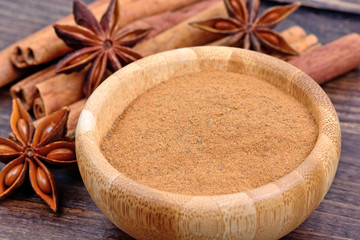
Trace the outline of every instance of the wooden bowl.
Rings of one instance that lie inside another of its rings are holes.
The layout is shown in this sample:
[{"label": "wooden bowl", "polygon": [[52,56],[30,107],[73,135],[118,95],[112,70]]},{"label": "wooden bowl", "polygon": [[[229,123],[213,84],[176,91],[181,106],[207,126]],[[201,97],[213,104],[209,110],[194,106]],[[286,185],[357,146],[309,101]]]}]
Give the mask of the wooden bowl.
[{"label": "wooden bowl", "polygon": [[[96,204],[113,223],[128,234],[139,239],[277,239],[287,234],[303,222],[318,206],[327,192],[333,180],[339,160],[341,143],[340,128],[337,115],[330,100],[320,87],[308,76],[298,69],[282,61],[266,55],[250,51],[225,47],[196,47],[169,51],[144,58],[123,68],[112,75],[92,94],[80,116],[76,133],[76,148],[78,163],[82,178],[88,191]],[[112,166],[103,155],[99,147],[103,138],[110,129],[117,118],[136,97],[155,85],[170,78],[188,73],[209,70],[243,73],[265,80],[284,92],[293,96],[305,105],[317,120],[319,130],[319,134],[313,150],[303,163],[290,173],[271,183],[248,191],[225,195],[203,196],[194,196],[177,194],[161,191],[138,183],[126,177]]]}]

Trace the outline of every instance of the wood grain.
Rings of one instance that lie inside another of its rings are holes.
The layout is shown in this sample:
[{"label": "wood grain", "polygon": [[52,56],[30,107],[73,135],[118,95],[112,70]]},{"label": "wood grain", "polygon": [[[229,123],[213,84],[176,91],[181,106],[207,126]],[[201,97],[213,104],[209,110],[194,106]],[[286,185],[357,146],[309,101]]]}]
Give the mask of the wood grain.
[{"label": "wood grain", "polygon": [[[359,223],[360,215],[360,175],[360,150],[359,146],[360,138],[360,67],[322,86],[334,104],[340,120],[342,135],[342,151],[337,173],[330,189],[324,200],[311,216],[304,223],[287,235],[284,239],[358,239],[360,235]],[[38,198],[29,185],[25,185],[11,197],[0,202],[0,239],[132,239],[109,221],[99,210],[87,192],[77,169],[55,169],[54,172],[59,189],[60,205],[60,212],[56,214],[51,213],[46,205]],[[36,0],[29,1],[17,0],[1,0],[0,5],[0,50],[14,42],[67,15],[71,12],[72,0],[50,0],[46,1]],[[360,16],[305,8],[301,8],[278,26],[278,32],[294,25],[300,25],[309,33],[315,33],[321,43],[326,44],[346,34],[353,32],[360,33]],[[11,110],[11,101],[8,87],[0,89],[0,136],[6,137],[10,130],[9,121]],[[262,1],[261,10],[279,4]],[[92,0],[86,0],[87,4]]]}]

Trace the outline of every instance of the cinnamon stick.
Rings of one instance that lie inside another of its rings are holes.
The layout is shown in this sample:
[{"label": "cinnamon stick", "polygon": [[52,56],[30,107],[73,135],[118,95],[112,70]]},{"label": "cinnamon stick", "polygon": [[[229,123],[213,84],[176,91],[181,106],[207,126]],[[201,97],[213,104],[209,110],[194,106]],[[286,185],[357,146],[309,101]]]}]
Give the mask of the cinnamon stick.
[{"label": "cinnamon stick", "polygon": [[49,67],[35,73],[27,77],[15,84],[10,88],[10,93],[12,98],[19,98],[23,106],[27,111],[31,109],[32,108],[36,93],[37,90],[35,85],[46,80],[55,76],[56,74],[54,70],[55,65],[53,65]]},{"label": "cinnamon stick", "polygon": [[7,84],[23,75],[25,75],[28,70],[26,69],[19,69],[14,66],[10,61],[10,56],[13,50],[12,51],[12,47],[15,45],[11,45],[11,46],[7,48],[0,52],[0,87],[7,85]]},{"label": "cinnamon stick", "polygon": [[[24,71],[18,68],[24,68],[45,63],[62,56],[71,51],[71,49],[64,44],[62,40],[57,37],[52,26],[48,26],[20,41],[10,46],[1,52],[0,53],[0,87],[1,87],[11,82],[17,78],[23,75]],[[128,23],[144,17],[160,13],[165,11],[174,10],[198,1],[200,0],[184,0],[180,1],[158,0],[119,0],[122,7],[122,23],[121,21],[122,27]],[[95,16],[99,19],[105,11],[110,0],[99,0],[89,5],[89,9],[93,12]],[[57,24],[75,24],[72,15],[58,21]],[[10,59],[16,67],[11,66]]]},{"label": "cinnamon stick", "polygon": [[35,118],[39,119],[56,111],[60,109],[61,107],[69,105],[84,97],[82,90],[87,68],[79,72],[75,72],[68,75],[66,74],[60,74],[55,76],[51,78],[46,81],[41,82],[35,85],[37,92],[37,97],[35,97],[33,105],[33,111]]},{"label": "cinnamon stick", "polygon": [[87,99],[85,99],[85,98],[81,100],[76,102],[69,106],[70,111],[67,124],[67,132],[66,136],[69,137],[74,137],[75,130],[77,125],[78,119],[82,110],[83,109]]},{"label": "cinnamon stick", "polygon": [[[28,37],[17,42],[13,48],[13,51],[10,58],[14,65],[19,68],[23,68],[34,65],[37,65],[48,62],[61,56],[70,51],[71,49],[64,44],[56,35],[51,25],[48,26],[29,36]],[[100,0],[101,1],[96,1],[89,5],[89,9],[93,12],[96,17],[99,17],[106,9],[108,1]],[[56,22],[56,23],[61,24],[75,24],[72,14],[68,16]],[[125,0],[124,4],[129,1]]]},{"label": "cinnamon stick", "polygon": [[[39,65],[51,61],[51,60],[63,55],[67,52],[71,50],[57,38],[52,27],[50,25],[27,37],[9,46],[0,52],[0,87],[4,86],[25,75],[32,70],[23,68],[32,65]],[[99,17],[106,9],[109,0],[98,0],[88,6],[93,11],[95,15]],[[65,24],[74,24],[73,16],[70,15],[58,21],[58,23]],[[30,62],[29,65],[25,64],[26,62]],[[54,53],[53,57],[50,56]],[[131,0],[124,0],[129,1]]]},{"label": "cinnamon stick", "polygon": [[336,40],[317,49],[307,54],[294,59],[289,61],[289,63],[297,67],[306,73],[315,80],[319,84],[323,83],[335,77],[345,73],[359,66],[360,64],[360,35],[356,33],[352,33]]},{"label": "cinnamon stick", "polygon": [[[16,66],[20,68],[36,65],[50,61],[64,55],[72,50],[66,46],[62,40],[57,37],[52,27],[53,26],[48,26],[18,43],[11,57],[11,59]],[[121,25],[123,26],[128,23],[138,19],[158,13],[179,8],[199,0],[185,0],[179,1],[157,0],[142,0],[137,1],[127,0],[122,0],[120,3],[122,8],[121,17]],[[97,18],[100,18],[108,6],[109,1],[102,0],[93,3],[89,8]],[[75,24],[72,16],[69,16],[57,22],[57,24]]]},{"label": "cinnamon stick", "polygon": [[159,14],[144,18],[142,18],[129,24],[124,27],[124,29],[145,28],[152,28],[152,30],[145,39],[150,39],[155,36],[162,32],[187,19],[206,9],[212,5],[220,0],[202,0],[197,2],[176,10],[177,11],[170,11],[164,12]]},{"label": "cinnamon stick", "polygon": [[226,10],[223,1],[217,3],[205,10],[199,13],[192,17],[187,19],[168,30],[160,34],[155,37],[137,44],[134,48],[135,51],[140,52],[143,56],[147,56],[156,53],[168,50],[184,47],[194,46],[198,46],[203,45],[214,40],[219,39],[220,36],[216,34],[203,31],[195,28],[189,25],[190,21],[191,22],[197,21],[216,16],[222,16],[226,15]]}]

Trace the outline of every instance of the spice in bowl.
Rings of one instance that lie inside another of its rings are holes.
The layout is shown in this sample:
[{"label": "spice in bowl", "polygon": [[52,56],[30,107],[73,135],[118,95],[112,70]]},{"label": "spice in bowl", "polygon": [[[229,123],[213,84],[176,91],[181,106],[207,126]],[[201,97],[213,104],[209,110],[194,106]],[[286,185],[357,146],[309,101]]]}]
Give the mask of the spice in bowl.
[{"label": "spice in bowl", "polygon": [[308,109],[296,99],[270,84],[258,78],[238,73],[213,71],[193,73],[170,79],[157,85],[135,99],[117,120],[102,142],[101,148],[104,155],[113,166],[126,176],[139,183],[161,190],[176,193],[192,195],[214,195],[235,193],[262,186],[274,181],[291,172],[302,163],[312,150],[318,135],[317,122]]}]

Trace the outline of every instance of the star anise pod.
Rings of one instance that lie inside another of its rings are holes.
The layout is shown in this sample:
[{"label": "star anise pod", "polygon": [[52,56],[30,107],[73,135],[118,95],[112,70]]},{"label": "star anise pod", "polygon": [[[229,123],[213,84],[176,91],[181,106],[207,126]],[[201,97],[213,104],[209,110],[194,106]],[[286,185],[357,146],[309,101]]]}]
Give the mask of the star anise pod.
[{"label": "star anise pod", "polygon": [[70,47],[76,50],[68,55],[57,64],[56,68],[58,73],[68,73],[81,70],[92,61],[92,65],[86,77],[84,88],[84,95],[89,96],[92,92],[102,81],[104,73],[107,68],[114,72],[119,69],[124,65],[140,59],[142,56],[131,49],[136,43],[144,38],[149,33],[150,29],[136,29],[127,31],[123,31],[120,27],[120,3],[116,0],[112,0],[107,10],[104,14],[99,23],[83,2],[79,0],[74,0],[73,10],[75,19],[77,26],[63,25],[55,25],[54,27],[57,35]]},{"label": "star anise pod", "polygon": [[8,164],[0,171],[0,199],[4,198],[12,193],[23,184],[28,168],[29,170],[29,178],[33,189],[50,207],[55,213],[57,209],[57,192],[54,177],[44,163],[59,165],[68,165],[76,162],[74,142],[61,141],[66,130],[66,126],[69,110],[65,107],[58,111],[46,117],[38,126],[35,131],[30,115],[22,106],[18,99],[13,99],[13,110],[11,115],[10,124],[13,132],[14,140],[3,138],[0,137],[0,161]]},{"label": "star anise pod", "polygon": [[257,17],[260,4],[260,0],[224,0],[227,12],[230,18],[218,17],[202,21],[189,23],[193,26],[206,31],[227,36],[232,35],[225,44],[232,46],[239,46],[248,49],[252,49],[257,51],[272,50],[291,55],[296,55],[297,53],[286,41],[286,40],[277,33],[272,30],[276,25],[282,21],[293,12],[302,4],[296,3],[284,6],[273,7],[264,12],[261,16]]}]

